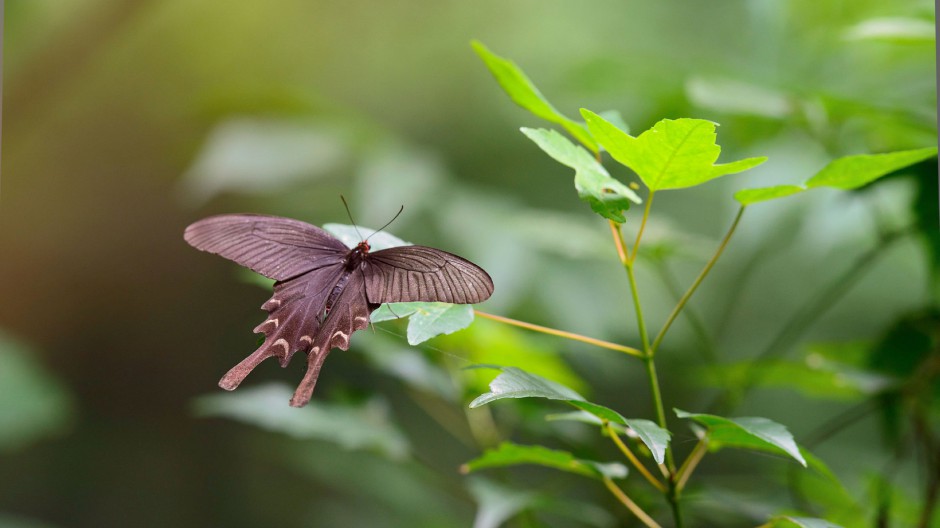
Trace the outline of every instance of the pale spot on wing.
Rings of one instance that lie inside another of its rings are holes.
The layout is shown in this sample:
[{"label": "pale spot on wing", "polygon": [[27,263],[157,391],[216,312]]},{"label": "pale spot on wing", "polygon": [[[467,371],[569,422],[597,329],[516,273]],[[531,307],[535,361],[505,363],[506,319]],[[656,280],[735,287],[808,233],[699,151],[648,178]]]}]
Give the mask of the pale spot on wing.
[{"label": "pale spot on wing", "polygon": [[285,339],[281,338],[283,339],[279,339],[272,344],[272,347],[277,346],[282,346],[285,352],[283,353],[287,354],[290,350],[290,347],[288,343]]},{"label": "pale spot on wing", "polygon": [[300,338],[301,343],[302,342],[306,342],[308,344],[312,343],[312,337],[310,336],[305,335]]}]

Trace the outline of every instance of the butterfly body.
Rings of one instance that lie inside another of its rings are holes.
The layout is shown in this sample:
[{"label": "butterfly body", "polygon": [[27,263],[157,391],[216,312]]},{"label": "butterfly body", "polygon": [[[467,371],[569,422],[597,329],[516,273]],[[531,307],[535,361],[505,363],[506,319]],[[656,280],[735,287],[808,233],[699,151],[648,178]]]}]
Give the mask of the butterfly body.
[{"label": "butterfly body", "polygon": [[462,258],[438,249],[420,246],[402,246],[371,252],[369,244],[364,240],[351,249],[322,229],[296,220],[270,216],[242,214],[210,217],[188,226],[184,239],[198,249],[218,254],[275,280],[274,295],[261,306],[269,315],[254,331],[265,333],[265,341],[258,349],[229,371],[218,384],[226,390],[234,390],[256,366],[269,357],[276,357],[283,368],[295,353],[300,350],[307,354],[308,370],[290,403],[294,406],[304,406],[311,397],[322,363],[333,348],[348,349],[351,334],[368,326],[370,314],[383,303],[421,301],[427,302],[480,303],[491,295],[494,285],[484,270]]}]

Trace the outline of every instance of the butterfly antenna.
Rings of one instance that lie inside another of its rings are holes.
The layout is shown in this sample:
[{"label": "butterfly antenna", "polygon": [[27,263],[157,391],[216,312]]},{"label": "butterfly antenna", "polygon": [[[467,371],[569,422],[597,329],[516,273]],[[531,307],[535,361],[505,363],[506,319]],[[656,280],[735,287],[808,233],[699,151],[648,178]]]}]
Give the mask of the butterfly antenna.
[{"label": "butterfly antenna", "polygon": [[340,196],[346,210],[349,218],[356,232],[359,236],[360,240],[364,240],[361,234],[358,230],[357,225],[352,216],[350,210],[346,201],[342,193]]},{"label": "butterfly antenna", "polygon": [[[381,228],[378,230],[372,233],[369,237],[373,236],[378,233],[382,231],[398,218],[398,217],[403,211],[404,207],[403,204],[400,208],[400,209],[392,219]],[[368,238],[366,238],[367,242]]]}]

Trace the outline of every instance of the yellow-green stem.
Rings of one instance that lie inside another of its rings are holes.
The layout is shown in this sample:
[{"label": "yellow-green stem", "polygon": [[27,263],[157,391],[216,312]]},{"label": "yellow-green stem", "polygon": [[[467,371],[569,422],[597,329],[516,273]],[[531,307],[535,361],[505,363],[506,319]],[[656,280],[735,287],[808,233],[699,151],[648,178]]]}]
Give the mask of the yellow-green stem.
[{"label": "yellow-green stem", "polygon": [[738,224],[745,210],[746,206],[742,205],[739,210],[732,224],[715,253],[708,262],[705,267],[679,301],[668,317],[665,323],[653,342],[652,346],[648,351],[651,356],[655,354],[666,333],[679,314],[722,254],[735,231]]},{"label": "yellow-green stem", "polygon": [[707,437],[703,436],[684,462],[677,473],[676,488],[677,493],[682,491],[691,475],[707,451]]},{"label": "yellow-green stem", "polygon": [[645,230],[645,226],[648,220],[655,191],[651,190],[648,194],[641,222],[633,248],[632,254],[629,258],[629,262],[632,264],[635,260],[637,256],[642,236]]},{"label": "yellow-green stem", "polygon": [[608,477],[604,477],[603,481],[608,490],[623,504],[645,525],[650,528],[661,528],[661,526],[647,514],[635,503]]},{"label": "yellow-green stem", "polygon": [[600,347],[621,352],[638,357],[643,357],[643,352],[634,348],[593,338],[570,332],[568,332],[496,315],[474,310],[475,315],[481,317],[507,324],[543,333],[590,344]]},{"label": "yellow-green stem", "polygon": [[624,455],[633,465],[649,482],[661,492],[665,492],[666,488],[658,479],[654,477],[625,444],[621,440],[616,430],[607,422],[604,426],[608,434]]}]

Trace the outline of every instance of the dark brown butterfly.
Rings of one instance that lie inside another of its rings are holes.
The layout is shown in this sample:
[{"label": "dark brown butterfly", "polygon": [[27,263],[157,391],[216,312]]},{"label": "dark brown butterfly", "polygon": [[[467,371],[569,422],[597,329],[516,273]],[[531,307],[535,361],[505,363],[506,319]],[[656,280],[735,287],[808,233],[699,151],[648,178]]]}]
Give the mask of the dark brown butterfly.
[{"label": "dark brown butterfly", "polygon": [[351,334],[368,326],[371,313],[383,303],[433,301],[464,304],[480,303],[490,297],[494,288],[492,280],[484,270],[465,259],[438,249],[420,246],[400,246],[373,252],[365,239],[352,249],[324,230],[300,221],[279,217],[249,214],[230,214],[210,217],[191,224],[184,232],[184,239],[195,248],[222,256],[276,281],[273,297],[261,306],[270,316],[253,330],[265,333],[265,341],[257,350],[229,371],[218,383],[223,389],[234,390],[253,369],[266,358],[275,356],[284,368],[296,351],[307,352],[308,370],[289,403],[299,408],[309,402],[323,362],[333,348],[348,349]]}]

